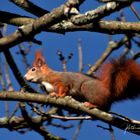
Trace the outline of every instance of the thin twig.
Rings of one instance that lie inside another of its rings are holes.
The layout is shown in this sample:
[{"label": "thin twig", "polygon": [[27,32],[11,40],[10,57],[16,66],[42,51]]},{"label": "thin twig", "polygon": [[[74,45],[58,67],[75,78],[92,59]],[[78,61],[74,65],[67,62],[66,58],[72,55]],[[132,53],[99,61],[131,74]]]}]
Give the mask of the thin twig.
[{"label": "thin twig", "polygon": [[133,5],[131,3],[130,7],[133,12],[138,19],[139,21],[140,19],[140,17]]},{"label": "thin twig", "polygon": [[26,69],[28,69],[30,66],[27,60],[26,55],[29,54],[30,50],[30,45],[28,49],[29,50],[25,50],[25,48],[23,44],[21,44],[23,43],[19,44],[19,52],[16,53],[19,54],[22,56],[24,64],[25,64]]},{"label": "thin twig", "polygon": [[84,121],[82,120],[80,120],[78,124],[75,132],[72,140],[76,140],[80,131],[81,128]]},{"label": "thin twig", "polygon": [[[31,92],[35,92],[35,90],[30,87],[25,81],[22,76],[22,75],[19,70],[9,50],[10,49],[5,49],[3,52],[5,56],[6,60],[12,71],[15,76],[15,78],[16,78],[18,82],[21,87],[25,87],[23,88],[26,89],[26,90]],[[3,36],[1,32],[0,33],[0,38],[4,37]]]},{"label": "thin twig", "polygon": [[84,68],[83,65],[83,57],[82,44],[81,39],[79,39],[78,42],[78,47],[79,61],[79,71],[81,74]]},{"label": "thin twig", "polygon": [[103,128],[101,129],[106,130],[110,132],[112,140],[116,140],[115,139],[114,131],[111,125],[109,123],[109,128],[104,127],[100,125],[97,125],[98,128]]},{"label": "thin twig", "polygon": [[8,63],[16,78],[20,86],[23,87],[28,91],[34,92],[36,90],[33,89],[28,85],[27,84],[23,78],[16,64],[15,63],[15,62],[9,50],[5,50],[4,53],[5,57],[7,61],[7,63]]},{"label": "thin twig", "polygon": [[133,59],[135,60],[139,58],[140,56],[140,51],[138,52],[137,53],[133,55]]},{"label": "thin twig", "polygon": [[54,115],[50,115],[50,117],[57,119],[66,120],[64,121],[69,120],[91,120],[94,119],[90,116],[80,116],[76,117],[72,116],[64,116]]},{"label": "thin twig", "polygon": [[8,65],[6,61],[4,65],[5,71],[5,76],[7,83],[7,90],[10,91],[14,91],[14,89],[12,85],[11,79],[10,78],[10,74],[8,69]]},{"label": "thin twig", "polygon": [[127,120],[129,121],[131,120],[127,117],[117,113],[113,112],[108,112],[114,115],[118,116]]},{"label": "thin twig", "polygon": [[20,107],[22,115],[28,123],[32,129],[39,133],[40,135],[44,137],[45,140],[49,139],[54,140],[64,140],[64,139],[53,135],[46,131],[44,127],[42,126],[40,125],[42,124],[37,124],[34,122],[32,120],[29,116],[26,110],[25,104],[24,103],[20,103]]},{"label": "thin twig", "polygon": [[65,126],[61,124],[57,124],[52,122],[50,124],[53,126],[66,130],[67,129],[73,128],[73,125],[70,124],[70,125]]},{"label": "thin twig", "polygon": [[115,140],[115,136],[114,131],[112,127],[113,126],[109,124],[109,131],[111,135],[112,140]]},{"label": "thin twig", "polygon": [[98,60],[99,61],[96,61],[95,65],[93,65],[87,73],[88,75],[92,75],[92,73],[96,71],[107,58],[112,52],[113,51],[120,48],[122,46],[128,41],[128,39],[126,36],[123,38],[118,42],[112,42],[114,41],[109,42],[109,44],[107,48],[102,55]]},{"label": "thin twig", "polygon": [[[12,85],[9,74],[8,67],[7,63],[5,61],[4,68],[5,72],[5,76],[7,84],[7,90],[10,91],[14,91],[13,87],[12,86]],[[5,101],[5,113],[8,118],[9,116],[9,105],[8,101]]]},{"label": "thin twig", "polygon": [[66,59],[63,54],[62,51],[57,51],[58,57],[59,55],[59,60],[60,60],[62,64],[63,70],[65,73],[67,70],[67,63]]},{"label": "thin twig", "polygon": [[18,110],[19,108],[19,103],[17,103],[14,109],[14,110],[9,117],[9,122],[10,120],[15,114]]},{"label": "thin twig", "polygon": [[6,89],[6,83],[5,83],[3,75],[4,75],[2,71],[2,64],[3,66],[2,62],[2,58],[0,53],[0,81],[2,90],[5,91]]}]

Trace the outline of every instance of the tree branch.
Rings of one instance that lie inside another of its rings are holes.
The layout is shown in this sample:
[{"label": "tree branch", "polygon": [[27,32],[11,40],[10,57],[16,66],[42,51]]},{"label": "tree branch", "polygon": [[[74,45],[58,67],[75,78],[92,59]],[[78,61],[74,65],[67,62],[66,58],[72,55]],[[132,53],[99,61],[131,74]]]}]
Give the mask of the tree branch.
[{"label": "tree branch", "polygon": [[49,140],[47,139],[56,140],[65,140],[62,138],[60,138],[51,134],[47,131],[46,132],[45,127],[44,129],[42,125],[41,127],[41,124],[33,122],[31,118],[29,116],[26,110],[25,104],[24,103],[20,103],[21,113],[25,120],[26,122],[27,120],[27,122],[31,128],[37,132],[42,136],[44,137],[44,140]]},{"label": "tree branch", "polygon": [[127,42],[129,41],[127,40],[129,40],[127,36],[126,36],[123,38],[118,42],[116,42],[116,43],[111,41],[109,44],[109,45],[98,60],[97,61],[95,64],[96,65],[93,65],[87,73],[88,75],[92,75],[92,73],[96,71],[101,65],[108,57],[114,50],[118,49],[122,46]]},{"label": "tree branch", "polygon": [[40,32],[43,28],[48,27],[49,27],[57,22],[61,21],[63,19],[67,17],[64,14],[64,5],[61,5],[61,6],[55,9],[50,13],[46,14],[43,16],[39,18],[38,18],[34,21],[33,22],[26,25],[24,25],[17,30],[12,34],[8,36],[4,37],[0,39],[0,52],[11,47],[13,47],[13,46],[18,44],[24,41],[26,41],[31,40],[34,36],[35,35]]},{"label": "tree branch", "polygon": [[135,0],[128,0],[126,1],[121,3],[113,1],[114,2],[107,2],[109,3],[105,4],[104,5],[99,7],[94,10],[87,12],[85,13],[87,14],[76,15],[78,16],[73,17],[71,21],[75,24],[77,25],[82,24],[87,24],[92,22],[96,20],[96,21],[104,17],[109,15],[114,12],[119,10],[130,5],[131,3],[135,1]]},{"label": "tree branch", "polygon": [[0,11],[0,16],[1,14],[0,19],[0,21],[4,23],[11,24],[11,25],[20,26],[28,24],[33,22],[34,20],[35,19],[26,16],[22,16],[18,14],[13,13],[4,11]]},{"label": "tree branch", "polygon": [[[140,22],[127,22],[115,21],[111,21],[101,20],[97,22],[93,22],[88,24],[78,25],[74,25],[71,21],[67,21],[65,20],[61,22],[60,22],[49,27],[46,26],[43,30],[44,31],[54,32],[61,33],[71,32],[78,31],[84,31],[97,32],[111,34],[132,34],[140,32]],[[33,18],[28,17],[24,16],[21,16],[17,14],[1,11],[0,12],[0,21],[4,23],[10,24],[16,26],[20,26],[28,24],[33,22],[36,20]]]},{"label": "tree branch", "polygon": [[[134,123],[133,120],[124,119],[116,117],[110,114],[100,110],[96,108],[92,109],[87,108],[79,102],[74,100],[74,99],[68,96],[64,97],[65,98],[52,97],[48,95],[48,96],[40,94],[23,93],[17,92],[7,92],[5,91],[0,93],[0,100],[18,101],[25,102],[34,102],[44,104],[50,104],[56,106],[61,107],[65,109],[73,109],[79,112],[84,113],[98,119],[102,121],[110,124],[125,131],[127,131],[135,134],[140,135],[140,131],[138,131],[140,127],[140,123]],[[131,129],[131,127],[132,125],[133,129]]]},{"label": "tree branch", "polygon": [[19,0],[10,0],[10,2],[14,3],[14,4],[23,9],[26,11],[28,11],[30,13],[39,17],[44,15],[45,14],[50,12],[46,10],[41,8],[38,6],[37,6],[33,3],[27,0],[21,0],[23,1]]},{"label": "tree branch", "polygon": [[14,60],[9,50],[5,50],[4,53],[6,59],[8,64],[10,67],[14,75],[20,86],[26,90],[27,91],[31,92],[35,92],[35,90],[28,85],[23,78],[23,77],[20,72],[15,62],[14,61]]}]

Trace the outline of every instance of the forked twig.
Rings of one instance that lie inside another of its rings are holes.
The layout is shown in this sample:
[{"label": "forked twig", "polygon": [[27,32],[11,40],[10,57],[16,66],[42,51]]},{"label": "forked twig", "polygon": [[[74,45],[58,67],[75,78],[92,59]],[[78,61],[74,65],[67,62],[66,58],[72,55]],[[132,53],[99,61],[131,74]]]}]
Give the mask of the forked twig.
[{"label": "forked twig", "polygon": [[112,41],[110,42],[109,43],[108,47],[107,48],[102,55],[98,60],[99,61],[96,61],[95,65],[93,65],[87,73],[88,75],[92,75],[92,73],[94,73],[101,65],[113,51],[120,48],[122,46],[128,41],[128,37],[126,36],[123,38],[118,42],[117,43]]}]

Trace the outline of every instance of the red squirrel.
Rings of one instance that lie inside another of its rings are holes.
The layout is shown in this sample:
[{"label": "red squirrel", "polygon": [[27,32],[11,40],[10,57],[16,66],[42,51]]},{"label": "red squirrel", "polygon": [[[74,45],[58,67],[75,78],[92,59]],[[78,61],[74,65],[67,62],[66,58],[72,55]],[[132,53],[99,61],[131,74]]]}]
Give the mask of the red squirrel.
[{"label": "red squirrel", "polygon": [[54,71],[53,69],[49,68],[45,61],[44,57],[41,51],[39,49],[37,52],[36,50],[35,60],[33,63],[33,67],[27,71],[27,72],[24,77],[27,81],[38,83],[42,84],[51,95],[56,96],[60,96],[62,97],[68,95],[80,101],[85,101],[85,105],[89,107],[96,107],[103,110],[108,111],[113,103],[119,101],[126,99],[134,99],[140,95],[140,65],[136,63],[133,59],[128,59],[124,57],[121,57],[117,59],[113,59],[109,62],[103,65],[97,77],[91,77],[80,73],[70,72],[62,72]]}]

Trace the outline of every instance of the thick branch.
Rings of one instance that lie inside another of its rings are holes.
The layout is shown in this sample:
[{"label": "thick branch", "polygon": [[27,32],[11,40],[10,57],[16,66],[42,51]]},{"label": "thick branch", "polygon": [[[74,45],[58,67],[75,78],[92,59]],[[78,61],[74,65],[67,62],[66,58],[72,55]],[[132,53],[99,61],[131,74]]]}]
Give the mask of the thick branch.
[{"label": "thick branch", "polygon": [[102,20],[100,21],[82,25],[75,25],[71,22],[69,21],[64,21],[61,23],[56,24],[45,30],[52,32],[56,32],[61,33],[77,31],[84,31],[97,32],[111,34],[132,34],[140,32],[140,22],[128,22],[112,21],[108,21]]},{"label": "thick branch", "polygon": [[[26,128],[30,128],[29,124],[27,123],[23,117],[21,117],[13,116],[13,117],[9,119],[8,117],[4,117],[0,118],[0,128],[11,128],[13,130],[18,130]],[[32,122],[33,121],[36,123],[40,123],[41,125],[42,122],[41,117],[35,117],[37,118],[32,118]]]},{"label": "thick branch", "polygon": [[[122,3],[120,2],[128,2],[128,0],[97,0],[100,2],[104,2],[105,3],[114,1]],[[134,1],[138,1],[140,0],[136,0]]]},{"label": "thick branch", "polygon": [[50,104],[61,107],[67,109],[71,108],[79,112],[87,114],[93,117],[94,118],[98,118],[98,119],[110,124],[116,127],[126,131],[140,135],[140,131],[136,131],[129,129],[127,129],[129,125],[130,126],[135,126],[135,129],[140,127],[140,124],[138,123],[133,123],[131,120],[121,119],[117,117],[112,116],[112,115],[102,111],[96,108],[92,109],[89,109],[87,108],[83,105],[77,101],[76,101],[72,98],[68,96],[67,96],[63,98],[54,97],[38,94],[25,93],[15,92],[1,92],[0,95],[0,100],[18,101],[27,102],[33,102],[45,104]]},{"label": "thick branch", "polygon": [[29,24],[25,25],[21,27],[12,34],[8,36],[4,37],[0,39],[0,52],[7,48],[13,47],[13,46],[18,44],[24,41],[31,40],[34,36],[35,35],[41,31],[43,27],[49,27],[57,22],[58,22],[66,17],[64,14],[64,5],[63,5],[58,8],[54,9],[51,13],[46,14],[43,16],[37,19],[33,22]]},{"label": "thick branch", "polygon": [[135,1],[135,0],[128,0],[126,1],[121,3],[113,1],[114,2],[110,2],[106,4],[103,4],[105,5],[99,7],[94,10],[90,11],[85,14],[78,15],[73,18],[72,21],[75,24],[87,24],[92,22],[96,20],[96,21],[104,17],[109,15],[114,12],[119,10],[130,5],[131,3]]},{"label": "thick branch", "polygon": [[26,16],[22,16],[18,14],[8,12],[2,11],[0,11],[0,16],[1,14],[0,19],[0,21],[4,23],[11,24],[11,25],[20,26],[28,24],[34,21],[35,20]]},{"label": "thick branch", "polygon": [[19,7],[29,12],[30,13],[39,17],[49,12],[49,11],[43,9],[38,6],[37,6],[31,2],[27,0],[21,0],[23,1],[19,0],[10,0],[10,1]]},{"label": "thick branch", "polygon": [[[91,23],[82,25],[75,25],[70,21],[64,21],[51,26],[47,28],[46,26],[44,29],[44,31],[54,32],[61,33],[69,32],[80,31],[90,31],[103,33],[112,34],[126,34],[131,33],[131,34],[140,32],[140,22],[129,22],[111,21],[102,20],[100,21]],[[17,14],[10,13],[8,12],[0,11],[0,20],[1,22],[17,26],[20,26],[25,25],[31,23],[35,21],[35,19],[23,16],[21,16]]]}]

